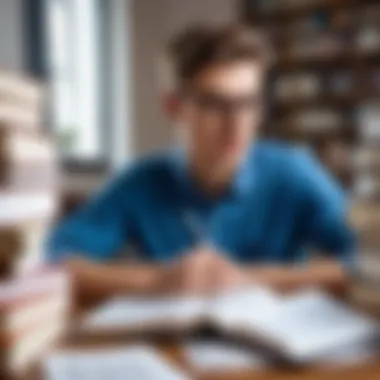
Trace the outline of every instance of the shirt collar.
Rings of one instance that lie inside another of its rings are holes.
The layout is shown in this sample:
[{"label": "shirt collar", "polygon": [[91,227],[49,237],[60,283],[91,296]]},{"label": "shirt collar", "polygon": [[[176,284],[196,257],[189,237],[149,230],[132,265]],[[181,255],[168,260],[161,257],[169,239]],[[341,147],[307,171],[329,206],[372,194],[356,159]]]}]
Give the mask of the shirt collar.
[{"label": "shirt collar", "polygon": [[[194,197],[198,200],[206,200],[206,198],[196,186],[190,177],[186,153],[183,149],[177,147],[171,151],[170,158],[170,162],[175,179],[178,183],[182,191],[187,195]],[[252,154],[252,148],[250,148],[240,165],[235,175],[232,179],[230,186],[226,193],[226,197],[242,197],[250,193],[253,187],[254,181],[254,172]]]}]

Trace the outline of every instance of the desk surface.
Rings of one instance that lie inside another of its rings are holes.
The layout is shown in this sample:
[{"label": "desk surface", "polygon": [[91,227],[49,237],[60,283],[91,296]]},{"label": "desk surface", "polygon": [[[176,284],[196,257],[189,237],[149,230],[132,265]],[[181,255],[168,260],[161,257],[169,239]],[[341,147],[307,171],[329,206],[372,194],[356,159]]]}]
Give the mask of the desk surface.
[{"label": "desk surface", "polygon": [[[169,340],[157,339],[151,340],[145,339],[143,342],[155,347],[164,358],[178,367],[183,369],[189,373],[194,380],[254,380],[258,379],[263,380],[380,380],[380,357],[360,364],[354,364],[346,366],[327,367],[287,368],[269,368],[265,369],[240,372],[224,373],[208,373],[201,374],[196,372],[190,368],[181,350],[181,344],[173,339]],[[61,343],[57,349],[80,349],[87,348],[91,349],[104,348],[113,348],[135,344],[141,344],[142,340],[134,340],[130,337],[121,335],[117,336],[113,336],[93,337],[82,337],[74,336]],[[44,380],[39,368],[37,367],[18,380]],[[93,303],[90,307],[81,308],[80,316],[86,310],[92,309]]]},{"label": "desk surface", "polygon": [[[257,379],[264,380],[345,380],[380,380],[380,358],[364,364],[347,366],[343,367],[290,369],[291,368],[273,368],[251,371],[224,373],[208,373],[203,374],[197,373],[189,367],[180,349],[180,345],[173,342],[148,342],[160,352],[164,358],[178,367],[187,370],[194,380],[253,380]],[[116,338],[107,337],[100,340],[83,340],[72,342],[68,341],[63,344],[62,348],[78,349],[87,348],[95,349],[98,348],[114,348],[129,345],[136,343],[141,343],[141,341],[133,341],[120,337]],[[39,374],[39,370],[36,370],[22,378],[21,380],[41,380],[44,378]]]}]

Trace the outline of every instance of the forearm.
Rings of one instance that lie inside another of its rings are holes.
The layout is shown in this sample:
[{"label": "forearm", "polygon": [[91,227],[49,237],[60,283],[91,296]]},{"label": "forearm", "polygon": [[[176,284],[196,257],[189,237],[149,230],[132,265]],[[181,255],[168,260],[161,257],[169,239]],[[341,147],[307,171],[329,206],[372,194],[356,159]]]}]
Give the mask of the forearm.
[{"label": "forearm", "polygon": [[248,269],[249,275],[253,282],[266,286],[274,288],[281,291],[286,291],[295,290],[299,288],[311,287],[315,286],[325,288],[333,292],[344,292],[347,286],[347,275],[344,267],[337,262],[331,261],[314,262],[306,266],[286,266],[279,267],[270,266],[254,267]]},{"label": "forearm", "polygon": [[74,292],[77,297],[88,299],[97,299],[118,294],[142,294],[149,293],[155,276],[160,269],[156,266],[133,263],[109,264],[101,264],[79,259],[71,259],[61,264],[66,268],[73,280]]}]

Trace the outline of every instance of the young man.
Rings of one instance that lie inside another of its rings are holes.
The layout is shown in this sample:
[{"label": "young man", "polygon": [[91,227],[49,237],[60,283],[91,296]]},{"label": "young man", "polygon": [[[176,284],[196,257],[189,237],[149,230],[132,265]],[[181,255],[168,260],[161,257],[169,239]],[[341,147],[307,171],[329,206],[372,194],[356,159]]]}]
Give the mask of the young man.
[{"label": "young man", "polygon": [[[141,293],[164,292],[215,292],[252,283],[288,288],[310,285],[332,286],[342,284],[352,245],[351,233],[345,223],[346,206],[342,192],[307,151],[258,140],[256,136],[261,121],[264,80],[268,62],[266,46],[255,32],[240,26],[201,27],[190,28],[172,41],[166,52],[163,95],[165,110],[177,133],[178,146],[171,150],[142,160],[126,170],[96,197],[54,231],[49,244],[49,255],[52,261],[59,262],[71,271],[80,292],[106,295],[126,292]],[[126,243],[136,246],[141,254],[141,261],[134,264],[112,265],[107,263]],[[306,262],[308,250],[324,252],[329,257],[321,262]]]}]

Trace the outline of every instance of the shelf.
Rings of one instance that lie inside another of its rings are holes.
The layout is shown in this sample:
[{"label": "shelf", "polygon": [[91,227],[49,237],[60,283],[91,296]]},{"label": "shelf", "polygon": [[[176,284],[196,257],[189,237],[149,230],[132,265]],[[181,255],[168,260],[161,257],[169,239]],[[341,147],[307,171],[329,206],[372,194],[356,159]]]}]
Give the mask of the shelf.
[{"label": "shelf", "polygon": [[282,112],[285,111],[293,111],[294,109],[298,109],[312,107],[344,108],[349,108],[358,106],[360,103],[372,100],[373,99],[380,99],[380,91],[377,93],[373,92],[363,93],[359,93],[344,95],[321,94],[313,97],[309,97],[296,98],[288,100],[278,100],[274,99],[273,104],[276,109]]},{"label": "shelf", "polygon": [[271,134],[277,137],[283,138],[287,140],[307,142],[318,143],[322,143],[336,139],[350,145],[356,145],[358,131],[355,124],[346,124],[333,128],[329,128],[317,130],[300,128],[289,122],[284,123],[273,121],[273,126]]},{"label": "shelf", "polygon": [[366,53],[352,52],[337,53],[329,56],[319,56],[303,58],[295,58],[288,55],[282,54],[274,65],[273,69],[278,70],[319,69],[342,67],[350,67],[354,66],[356,67],[380,64],[380,49],[375,51]]},{"label": "shelf", "polygon": [[[283,7],[264,10],[254,6],[255,2],[246,0],[242,14],[245,21],[251,25],[261,27],[268,32],[276,33],[277,58],[269,74],[269,96],[270,104],[266,132],[269,137],[307,145],[312,147],[318,152],[331,149],[334,144],[343,144],[348,149],[357,149],[361,146],[380,147],[380,140],[365,141],[361,135],[361,129],[356,116],[357,107],[368,101],[378,101],[380,97],[380,89],[371,81],[380,71],[380,46],[375,50],[362,50],[356,42],[361,25],[366,25],[366,20],[358,17],[367,15],[371,5],[380,5],[379,0],[319,0],[294,2],[292,7]],[[321,92],[311,97],[275,98],[274,82],[280,75],[297,74],[314,73],[321,81]],[[309,108],[325,108],[338,112],[343,118],[336,121],[342,123],[333,128],[299,128],[296,116]],[[299,52],[306,39],[293,26],[308,24],[314,21],[313,16],[321,13],[326,20],[326,27],[321,26],[320,39],[311,37],[305,51],[310,51],[315,55],[295,55],[291,52]],[[324,158],[327,167],[340,182],[350,185],[355,174],[353,166],[347,166],[347,173],[337,173],[334,164],[335,156],[326,154]],[[340,72],[349,77],[351,86],[347,93],[332,92],[335,75]],[[274,1],[275,5],[281,5],[280,1]]]},{"label": "shelf", "polygon": [[366,4],[376,3],[376,0],[317,0],[306,4],[302,4],[298,6],[277,9],[272,11],[258,11],[250,10],[248,5],[246,6],[247,12],[246,18],[248,21],[264,23],[275,22],[284,22],[293,20],[294,18],[298,18],[309,15],[316,12],[326,12],[331,13],[346,9],[349,7],[362,6]]}]

